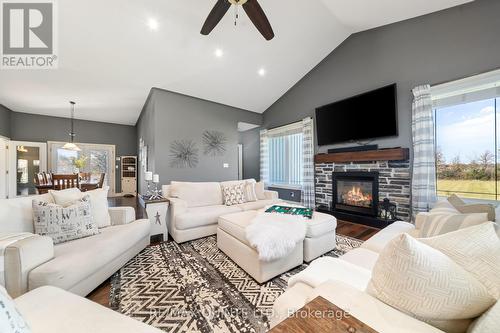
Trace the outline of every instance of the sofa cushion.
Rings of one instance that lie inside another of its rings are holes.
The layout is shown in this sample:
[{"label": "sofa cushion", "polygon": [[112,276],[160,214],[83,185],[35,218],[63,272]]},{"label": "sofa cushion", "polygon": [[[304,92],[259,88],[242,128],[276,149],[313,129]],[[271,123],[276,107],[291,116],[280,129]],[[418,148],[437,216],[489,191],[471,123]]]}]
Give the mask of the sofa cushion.
[{"label": "sofa cushion", "polygon": [[0,332],[5,333],[30,333],[32,332],[30,328],[19,311],[17,310],[16,305],[2,285],[0,285]]},{"label": "sofa cushion", "polygon": [[34,199],[49,203],[54,203],[53,198],[50,194],[46,194],[26,197],[7,199],[0,199],[0,221],[2,221],[2,232],[29,232],[34,233],[33,218],[32,202]]},{"label": "sofa cushion", "polygon": [[404,234],[389,243],[382,252],[372,272],[372,276],[366,292],[387,304],[409,315],[424,321],[445,331],[465,332],[472,319],[480,315],[495,303],[495,299],[489,294],[487,289],[472,275],[443,253],[427,245],[420,242],[406,234]]},{"label": "sofa cushion", "polygon": [[408,233],[415,229],[414,225],[406,222],[400,221],[396,221],[380,231],[362,244],[361,247],[368,249],[375,252],[380,253],[383,249],[390,241],[404,233]]},{"label": "sofa cushion", "polygon": [[495,332],[499,330],[500,326],[500,302],[498,302],[493,306],[486,312],[482,316],[475,320],[469,329],[467,333],[486,333]]},{"label": "sofa cushion", "polygon": [[471,214],[429,214],[425,220],[420,224],[418,235],[419,238],[432,237],[476,225],[484,223],[488,221],[487,213],[473,213]]},{"label": "sofa cushion", "polygon": [[96,303],[81,297],[57,288],[47,286],[32,291],[19,297],[15,301],[17,306],[22,314],[33,328],[34,332],[45,333],[90,333],[108,333],[112,332],[129,333],[161,333],[161,331],[138,321],[106,308]]},{"label": "sofa cushion", "polygon": [[492,296],[496,299],[500,299],[500,241],[496,234],[493,221],[479,225],[471,227],[431,238],[418,239],[423,243],[436,249],[445,254],[471,274],[487,288]]},{"label": "sofa cushion", "polygon": [[208,225],[217,224],[218,219],[220,215],[228,214],[241,211],[241,208],[234,206],[217,205],[215,206],[209,206],[188,208],[186,212],[176,216],[176,229],[184,230]]},{"label": "sofa cushion", "polygon": [[246,227],[251,224],[253,220],[256,216],[258,212],[252,210],[236,213],[223,215],[219,217],[218,222],[218,227],[230,235],[236,238],[241,242],[245,244],[250,247],[252,247],[246,238]]},{"label": "sofa cushion", "polygon": [[270,205],[271,205],[277,202],[277,200],[259,200],[252,202],[247,202],[242,204],[236,205],[239,207],[243,210],[245,211],[250,210],[258,210]]},{"label": "sofa cushion", "polygon": [[56,244],[94,235],[99,233],[97,226],[93,220],[91,209],[90,196],[86,195],[71,206],[64,207],[60,205],[48,203],[36,200],[33,200],[33,212],[35,232],[40,235],[51,237]]},{"label": "sofa cushion", "polygon": [[105,228],[97,235],[56,245],[54,249],[55,253],[55,258],[32,270],[29,275],[29,290],[42,286],[47,285],[56,286],[66,290],[70,289],[76,284],[104,267],[131,247],[145,237],[149,237],[150,228],[150,224],[149,220],[138,220],[128,224]]},{"label": "sofa cushion", "polygon": [[356,265],[365,269],[372,271],[374,267],[379,256],[379,253],[363,248],[358,248],[351,250],[338,258],[340,259]]},{"label": "sofa cushion", "polygon": [[170,188],[170,196],[172,197],[181,199],[187,202],[188,207],[198,207],[219,205],[223,205],[223,198],[220,184],[215,182],[180,182],[172,181]]},{"label": "sofa cushion", "polygon": [[329,280],[337,280],[348,284],[353,287],[363,291],[366,289],[371,277],[371,273],[370,271],[359,266],[338,258],[328,257],[321,257],[311,262],[311,263],[306,269],[293,276],[289,279],[288,286],[291,287],[297,283],[304,283],[314,288]]}]

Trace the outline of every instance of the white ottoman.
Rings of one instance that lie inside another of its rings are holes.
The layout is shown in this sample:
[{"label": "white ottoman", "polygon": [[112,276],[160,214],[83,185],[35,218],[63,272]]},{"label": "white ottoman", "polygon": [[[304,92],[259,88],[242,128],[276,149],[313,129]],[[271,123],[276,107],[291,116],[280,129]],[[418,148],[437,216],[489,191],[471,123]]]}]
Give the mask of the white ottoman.
[{"label": "white ottoman", "polygon": [[259,283],[265,282],[302,264],[303,262],[303,242],[299,242],[293,251],[287,257],[268,262],[261,261],[257,252],[248,242],[245,236],[245,229],[251,222],[258,212],[256,211],[246,211],[220,216],[218,220],[217,237],[217,246],[221,250]]},{"label": "white ottoman", "polygon": [[336,248],[336,233],[337,221],[334,216],[327,214],[318,212],[314,212],[312,219],[307,221],[308,225],[306,235],[304,242],[304,261],[309,262],[326,253]]},{"label": "white ottoman", "polygon": [[[336,247],[336,234],[337,220],[334,216],[327,214],[314,211],[312,220],[307,220],[307,226],[306,237],[303,244],[304,252],[303,256],[305,262],[309,262],[326,253],[335,249]],[[277,203],[284,206],[299,207],[304,207],[299,205],[284,203]],[[259,210],[259,212],[263,212],[269,207]]]}]

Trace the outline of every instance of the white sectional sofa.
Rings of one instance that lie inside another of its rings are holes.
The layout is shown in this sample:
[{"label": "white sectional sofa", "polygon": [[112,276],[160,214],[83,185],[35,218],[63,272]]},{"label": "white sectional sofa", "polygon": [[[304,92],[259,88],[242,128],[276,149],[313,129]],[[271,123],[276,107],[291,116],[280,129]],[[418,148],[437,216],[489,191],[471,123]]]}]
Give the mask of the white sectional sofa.
[{"label": "white sectional sofa", "polygon": [[[9,245],[5,250],[5,286],[11,297],[16,297],[36,288],[48,285],[58,287],[79,295],[85,296],[97,287],[147,246],[150,242],[150,220],[136,220],[134,208],[129,207],[109,208],[112,226],[99,229],[100,233],[96,235],[55,245],[50,237],[33,235]],[[0,200],[0,235],[23,232],[33,233],[32,199],[51,202],[50,193],[37,196]]]},{"label": "white sectional sofa", "polygon": [[29,292],[15,299],[15,305],[19,312],[30,327],[33,333],[109,333],[113,332],[128,333],[161,333],[162,331],[136,320],[123,315],[84,298],[55,287],[45,286]]},{"label": "white sectional sofa", "polygon": [[[294,312],[318,296],[322,296],[341,308],[346,309],[354,316],[377,331],[382,333],[443,333],[441,330],[407,315],[384,303],[365,292],[371,277],[372,270],[383,248],[393,239],[404,233],[416,236],[416,230],[431,213],[448,214],[458,213],[447,201],[441,201],[436,206],[434,212],[419,214],[415,225],[405,222],[396,222],[382,230],[365,242],[358,248],[350,251],[338,258],[324,257],[316,259],[305,270],[290,278],[287,291],[278,298],[274,305],[274,316],[271,320],[271,325],[275,326]],[[500,239],[500,228],[497,228],[497,233]]]},{"label": "white sectional sofa", "polygon": [[[277,192],[271,191],[264,191],[258,200],[232,206],[228,206],[224,205],[222,190],[222,186],[234,184],[241,181],[219,182],[173,182],[169,185],[162,186],[163,195],[170,200],[169,216],[167,221],[168,231],[176,242],[180,243],[216,234],[217,230],[219,216],[237,212],[252,210],[257,210],[269,205],[273,204],[279,201]],[[255,182],[255,180],[244,180],[241,182]]]}]

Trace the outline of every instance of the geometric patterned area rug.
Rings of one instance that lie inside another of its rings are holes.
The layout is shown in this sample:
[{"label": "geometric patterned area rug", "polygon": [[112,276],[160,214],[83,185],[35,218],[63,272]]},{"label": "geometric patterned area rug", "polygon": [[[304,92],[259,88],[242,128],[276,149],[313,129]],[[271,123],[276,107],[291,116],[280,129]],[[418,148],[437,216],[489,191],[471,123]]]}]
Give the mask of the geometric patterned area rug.
[{"label": "geometric patterned area rug", "polygon": [[[179,244],[172,241],[148,247],[130,261],[111,278],[110,304],[114,310],[167,332],[253,332],[257,333],[266,332],[269,328],[269,319],[274,301],[286,290],[288,278],[306,268],[306,263],[263,284],[259,284],[221,251],[217,247],[215,235],[205,238]],[[360,246],[363,242],[353,238],[337,235],[337,248],[325,255],[337,257],[352,249]]]}]

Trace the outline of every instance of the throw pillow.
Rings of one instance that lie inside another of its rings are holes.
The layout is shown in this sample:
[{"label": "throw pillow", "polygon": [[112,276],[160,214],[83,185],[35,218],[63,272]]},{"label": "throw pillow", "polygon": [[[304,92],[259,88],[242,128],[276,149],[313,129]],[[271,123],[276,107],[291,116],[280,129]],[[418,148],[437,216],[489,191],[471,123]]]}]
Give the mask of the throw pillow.
[{"label": "throw pillow", "polygon": [[93,221],[91,210],[90,196],[86,195],[78,202],[73,205],[66,207],[60,205],[43,202],[36,199],[32,201],[34,220],[34,229],[37,234],[51,237],[56,245],[57,244],[94,235],[99,233],[97,226]]},{"label": "throw pillow", "polygon": [[255,181],[247,181],[245,184],[244,189],[246,202],[253,202],[257,201],[257,196],[255,190],[255,185],[256,185]]},{"label": "throw pillow", "polygon": [[111,219],[109,214],[109,210],[107,198],[109,189],[109,186],[106,186],[101,189],[92,190],[87,192],[81,192],[77,187],[59,191],[52,190],[48,192],[53,196],[55,203],[64,207],[72,205],[81,200],[83,196],[88,195],[90,196],[91,209],[94,222],[100,228],[111,226]]},{"label": "throw pillow", "polygon": [[102,228],[111,226],[111,218],[109,213],[108,200],[108,193],[110,187],[106,186],[102,188],[82,193],[82,195],[89,195],[91,204],[91,210],[94,223],[97,224],[98,228]]},{"label": "throw pillow", "polygon": [[64,207],[70,206],[71,205],[82,198],[82,192],[77,188],[71,188],[67,189],[58,191],[54,190],[49,190],[49,192],[52,196],[54,200],[55,204],[60,205]]},{"label": "throw pillow", "polygon": [[450,203],[456,208],[460,206],[462,206],[466,204],[466,202],[464,201],[459,197],[455,194],[452,194],[451,196],[447,198],[448,202]]},{"label": "throw pillow", "polygon": [[385,303],[407,314],[432,325],[444,331],[465,332],[472,319],[480,315],[496,302],[485,287],[470,274],[446,255],[435,249],[405,234],[389,242],[381,253],[373,269],[371,279],[367,288],[367,292]]},{"label": "throw pillow", "polygon": [[488,213],[488,221],[495,221],[496,217],[495,206],[491,204],[482,204],[478,203],[468,204],[466,203],[456,195],[453,195],[448,198],[448,200],[453,206],[456,209],[462,214],[479,213]]},{"label": "throw pillow", "polygon": [[240,184],[229,186],[225,186],[221,189],[223,189],[223,193],[225,205],[229,206],[239,204],[241,204],[245,202],[244,195],[244,188],[245,184],[241,183]]},{"label": "throw pillow", "polygon": [[480,317],[476,320],[472,324],[467,332],[470,333],[486,333],[497,332],[500,327],[500,302],[498,302]]},{"label": "throw pillow", "polygon": [[487,288],[491,295],[496,299],[500,299],[500,241],[497,236],[493,222],[488,222],[480,225],[467,228],[430,238],[419,239],[419,241],[430,246],[446,255],[472,275]]},{"label": "throw pillow", "polygon": [[486,213],[475,213],[473,214],[429,214],[424,221],[419,224],[419,231],[418,236],[419,238],[432,237],[465,228],[484,223],[489,221]]},{"label": "throw pillow", "polygon": [[256,195],[258,200],[266,200],[265,193],[265,186],[264,182],[260,181],[255,184],[255,189]]},{"label": "throw pillow", "polygon": [[15,304],[11,297],[9,296],[4,287],[0,285],[0,332],[4,333],[31,333],[31,330],[17,309],[16,310]]}]

